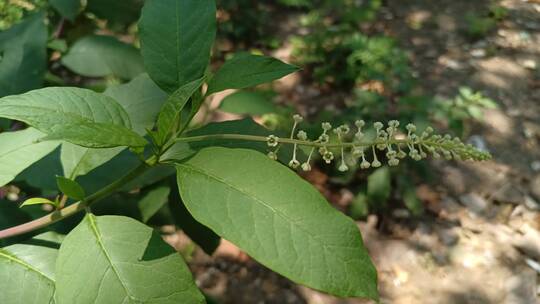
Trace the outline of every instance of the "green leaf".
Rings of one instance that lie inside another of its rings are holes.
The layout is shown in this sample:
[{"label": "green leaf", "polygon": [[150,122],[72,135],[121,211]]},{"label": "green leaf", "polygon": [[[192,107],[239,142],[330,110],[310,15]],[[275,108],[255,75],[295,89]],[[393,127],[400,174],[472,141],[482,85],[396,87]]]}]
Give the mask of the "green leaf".
[{"label": "green leaf", "polygon": [[78,14],[82,9],[81,0],[49,0],[49,3],[64,17],[71,21],[75,21],[74,20]]},{"label": "green leaf", "polygon": [[163,186],[153,189],[144,196],[138,203],[138,207],[141,214],[142,221],[145,223],[163,207],[167,203],[170,191],[170,187]]},{"label": "green leaf", "polygon": [[177,162],[189,157],[196,153],[195,152],[195,151],[191,149],[189,143],[177,142],[166,151],[163,154],[160,158],[160,162]]},{"label": "green leaf", "polygon": [[74,199],[77,200],[82,200],[84,199],[86,195],[84,190],[78,183],[73,180],[60,176],[56,176],[56,179],[58,187],[61,192],[69,197]]},{"label": "green leaf", "polygon": [[177,126],[182,110],[190,98],[198,88],[202,85],[204,78],[201,78],[184,85],[174,92],[167,100],[160,111],[157,123],[158,129],[158,136],[160,143],[164,143],[167,139],[167,137],[174,129]]},{"label": "green leaf", "polygon": [[25,206],[36,205],[48,204],[56,207],[58,205],[57,203],[45,198],[32,198],[24,201],[20,206],[21,208]]},{"label": "green leaf", "polygon": [[351,217],[354,219],[360,219],[365,218],[368,214],[369,216],[369,208],[368,199],[367,195],[363,192],[359,192],[354,199],[351,204],[349,209]]},{"label": "green leaf", "polygon": [[59,303],[204,303],[204,298],[193,282],[191,273],[179,254],[162,240],[160,236],[149,227],[127,217],[111,216],[98,217],[88,214],[85,218],[65,239],[60,248],[56,265],[57,299]]},{"label": "green leaf", "polygon": [[131,124],[127,113],[115,100],[110,97],[86,89],[69,87],[51,87],[31,91],[21,95],[14,95],[0,98],[0,117],[8,118],[18,120],[26,123],[46,133],[50,133],[63,128],[67,125],[75,125],[82,122],[105,123],[131,128]]},{"label": "green leaf", "polygon": [[153,127],[159,112],[167,98],[167,94],[160,89],[149,77],[147,74],[142,74],[126,84],[110,87],[103,93],[113,98],[124,108],[130,118],[132,125],[132,129],[141,135],[146,133],[146,129],[150,129]]},{"label": "green leaf", "polygon": [[147,0],[142,10],[142,14],[139,25],[141,44],[141,49],[145,67],[151,78],[166,92],[172,93],[182,86],[203,76],[209,62],[210,53],[216,34],[216,6],[214,0]]},{"label": "green leaf", "polygon": [[27,18],[22,22],[0,33],[0,97],[13,94],[17,94],[40,87],[41,87],[46,69],[47,58],[46,56],[47,30],[44,20],[44,14],[40,13]]},{"label": "green leaf", "polygon": [[193,217],[219,234],[237,245],[262,264],[292,280],[312,288],[343,297],[362,297],[377,298],[377,273],[363,244],[359,230],[353,221],[332,207],[317,190],[290,170],[260,153],[250,150],[215,147],[204,149],[188,160],[177,165],[178,185],[182,199]]},{"label": "green leaf", "polygon": [[104,123],[98,123],[80,122],[77,124],[58,125],[56,131],[50,133],[45,137],[39,140],[45,141],[50,140],[64,140],[80,146],[91,148],[110,148],[119,146],[136,147],[144,147],[148,142],[141,136],[133,131],[122,126]]},{"label": "green leaf", "polygon": [[47,155],[27,168],[16,177],[14,181],[17,182],[23,182],[28,185],[39,189],[43,192],[52,193],[56,193],[58,189],[54,178],[53,177],[57,175],[62,175],[62,169],[60,161],[60,145],[52,152]]},{"label": "green leaf", "polygon": [[368,177],[367,194],[369,201],[370,205],[375,208],[379,209],[385,206],[390,196],[391,192],[391,180],[390,171],[388,167],[384,166],[377,169]]},{"label": "green leaf", "polygon": [[189,238],[203,249],[203,251],[209,255],[212,255],[218,247],[221,240],[220,236],[210,229],[193,218],[180,198],[177,187],[169,200],[169,206],[172,217],[177,226],[181,228],[185,234],[189,236]]},{"label": "green leaf", "polygon": [[29,128],[21,131],[0,133],[0,187],[10,182],[21,172],[53,151],[59,144],[59,142],[48,142],[36,143],[37,139],[42,137],[44,134],[32,128]]},{"label": "green leaf", "polygon": [[238,91],[224,98],[221,103],[219,108],[223,111],[231,113],[239,114],[260,115],[275,112],[275,107],[272,103],[266,96],[266,95],[259,92],[243,91]]},{"label": "green leaf", "polygon": [[275,80],[294,72],[299,71],[298,67],[287,64],[275,58],[244,53],[237,55],[228,61],[219,69],[211,80],[208,85],[207,95],[228,89],[240,89],[254,86]]},{"label": "green leaf", "polygon": [[70,49],[68,53],[62,58],[62,63],[68,68],[78,74],[91,77],[101,77],[110,75],[114,75],[126,79],[131,79],[144,72],[144,68],[141,55],[137,49],[131,45],[121,42],[115,38],[110,36],[86,36],[77,41]]},{"label": "green leaf", "polygon": [[120,1],[100,0],[87,0],[87,11],[91,12],[100,18],[117,23],[122,23],[126,24],[134,22],[139,18],[140,12],[143,5],[144,0],[124,0]]},{"label": "green leaf", "polygon": [[100,149],[93,149],[80,146],[66,142],[62,144],[61,153],[61,160],[64,176],[73,179],[86,174],[98,167],[109,161],[125,149],[125,147],[104,148]]},{"label": "green leaf", "polygon": [[55,303],[54,298],[55,291],[54,268],[62,236],[49,232],[38,236],[24,243],[13,245],[0,249],[0,291],[0,303],[5,304],[18,304],[23,303],[46,304]]}]

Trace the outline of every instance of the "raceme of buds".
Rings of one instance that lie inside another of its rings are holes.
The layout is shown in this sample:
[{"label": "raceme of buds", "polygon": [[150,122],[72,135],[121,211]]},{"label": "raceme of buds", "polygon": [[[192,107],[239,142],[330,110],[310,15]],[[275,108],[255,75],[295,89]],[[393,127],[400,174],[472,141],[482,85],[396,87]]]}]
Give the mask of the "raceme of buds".
[{"label": "raceme of buds", "polygon": [[[293,154],[289,166],[295,169],[300,168],[305,171],[311,170],[311,163],[313,152],[318,151],[325,163],[330,164],[336,157],[330,149],[335,148],[340,150],[338,170],[343,172],[350,169],[345,160],[347,158],[349,164],[359,163],[360,169],[376,168],[382,166],[382,162],[378,159],[377,150],[384,151],[389,166],[397,166],[401,160],[408,156],[412,159],[418,161],[426,158],[429,154],[436,158],[444,157],[446,159],[483,161],[492,158],[488,152],[481,151],[470,145],[466,145],[458,138],[453,138],[448,135],[441,136],[433,133],[433,128],[428,127],[418,136],[416,126],[410,123],[405,126],[406,136],[399,129],[400,123],[396,120],[389,121],[385,129],[383,122],[375,122],[373,126],[376,134],[374,140],[365,141],[363,129],[367,124],[362,120],[358,120],[353,123],[357,130],[351,133],[350,127],[346,124],[333,128],[331,124],[327,122],[321,123],[322,133],[314,140],[309,140],[306,132],[302,130],[295,133],[297,126],[303,121],[303,117],[297,114],[293,116],[294,123],[289,140],[280,140],[276,135],[271,135],[266,138],[268,146],[276,149],[268,154],[271,159],[277,159],[277,153],[281,144],[293,144]],[[297,146],[312,146],[308,158],[303,162],[297,159]],[[331,142],[328,132],[332,131],[337,137],[337,142]]]}]

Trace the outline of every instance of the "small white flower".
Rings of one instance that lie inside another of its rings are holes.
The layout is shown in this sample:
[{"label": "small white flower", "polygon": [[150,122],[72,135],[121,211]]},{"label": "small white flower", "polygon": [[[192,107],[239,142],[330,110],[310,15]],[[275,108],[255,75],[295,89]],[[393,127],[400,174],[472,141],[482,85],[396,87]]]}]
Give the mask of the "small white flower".
[{"label": "small white flower", "polygon": [[298,168],[299,165],[300,167],[300,162],[298,160],[294,159],[290,161],[288,165],[290,165],[288,166],[294,169]]},{"label": "small white flower", "polygon": [[304,140],[307,140],[307,133],[305,132],[306,131],[300,130],[297,134],[298,139],[306,141]]},{"label": "small white flower", "polygon": [[269,135],[267,138],[267,145],[270,147],[275,147],[277,146],[279,142],[279,138],[277,136],[273,135]]},{"label": "small white flower", "polygon": [[338,169],[341,173],[342,172],[348,171],[349,168],[348,167],[345,163],[346,162],[342,162]]},{"label": "small white flower", "polygon": [[306,162],[302,164],[301,167],[303,171],[310,171],[311,169],[311,165],[308,163]]},{"label": "small white flower", "polygon": [[293,117],[293,119],[295,123],[299,123],[303,121],[303,117],[301,115],[297,114],[296,113]]},{"label": "small white flower", "polygon": [[321,124],[323,130],[326,131],[330,131],[328,130],[332,129],[332,125],[328,122],[323,122],[322,125]]},{"label": "small white flower", "polygon": [[277,155],[276,153],[271,151],[272,152],[270,152],[267,154],[269,158],[273,160],[277,160]]}]

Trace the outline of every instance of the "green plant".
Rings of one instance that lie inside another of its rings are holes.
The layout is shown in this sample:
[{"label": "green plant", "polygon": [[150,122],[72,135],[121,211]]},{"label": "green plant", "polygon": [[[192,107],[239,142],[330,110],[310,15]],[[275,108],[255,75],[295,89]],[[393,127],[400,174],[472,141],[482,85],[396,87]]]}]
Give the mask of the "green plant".
[{"label": "green plant", "polygon": [[[383,166],[376,151],[384,152],[390,165],[397,165],[407,154],[416,161],[431,155],[460,159],[485,160],[488,155],[447,136],[433,135],[431,128],[417,134],[415,125],[406,125],[406,133],[399,131],[398,121],[390,121],[386,128],[378,121],[366,132],[364,121],[356,121],[354,133],[347,124],[334,128],[328,123],[322,124],[322,133],[310,140],[307,132],[298,130],[303,119],[297,114],[289,137],[279,137],[250,120],[215,123],[192,130],[190,124],[207,97],[227,89],[242,89],[269,82],[294,72],[299,68],[270,57],[250,54],[238,54],[226,62],[212,75],[207,69],[216,28],[214,0],[146,0],[139,23],[141,50],[145,72],[127,83],[109,88],[103,93],[76,87],[49,87],[0,98],[0,117],[20,122],[18,131],[0,133],[0,185],[16,182],[28,187],[21,211],[2,199],[0,206],[0,275],[0,303],[136,303],[203,303],[204,299],[181,256],[165,243],[151,225],[172,220],[210,255],[222,237],[232,241],[261,263],[296,282],[337,296],[378,298],[376,271],[367,253],[356,225],[347,217],[330,206],[320,194],[291,170],[272,159],[278,159],[293,168],[309,170],[316,151],[326,163],[338,158],[341,172],[356,163],[363,168]],[[122,56],[112,61],[102,54],[100,65],[79,67],[84,74],[87,69],[101,76],[115,74],[121,78],[132,78],[137,72],[118,63]],[[17,31],[43,27],[44,14],[39,14]],[[308,159],[301,159],[300,147],[308,147]],[[109,40],[92,38],[91,45]],[[129,50],[131,61],[138,62],[137,56]],[[19,70],[6,70],[16,77]],[[87,214],[82,218],[76,216],[83,211]],[[126,45],[114,50],[126,51]]]}]

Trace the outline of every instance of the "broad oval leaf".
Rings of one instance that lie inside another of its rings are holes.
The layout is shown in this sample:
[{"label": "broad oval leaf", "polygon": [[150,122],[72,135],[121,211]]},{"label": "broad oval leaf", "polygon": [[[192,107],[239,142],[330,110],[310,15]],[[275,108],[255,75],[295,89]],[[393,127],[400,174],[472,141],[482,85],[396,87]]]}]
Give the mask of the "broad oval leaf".
[{"label": "broad oval leaf", "polygon": [[86,36],[77,41],[70,49],[68,53],[62,58],[62,63],[68,68],[78,74],[91,77],[101,77],[110,75],[114,75],[126,79],[131,79],[144,72],[144,68],[141,55],[137,49],[131,45],[122,42],[111,36]]},{"label": "broad oval leaf", "polygon": [[186,206],[195,219],[214,230],[218,234],[236,244],[260,262],[275,271],[301,284],[342,297],[362,297],[377,298],[377,276],[376,271],[363,244],[359,230],[352,220],[330,206],[318,191],[292,171],[260,153],[250,150],[215,147],[204,149],[188,160],[177,165],[178,184],[181,196]]},{"label": "broad oval leaf", "polygon": [[0,33],[0,52],[1,56],[0,65],[0,97],[12,94],[17,94],[40,87],[43,81],[43,77],[46,71],[47,57],[46,49],[47,39],[47,28],[44,21],[44,13],[39,13],[27,18],[20,23],[7,30]]},{"label": "broad oval leaf", "polygon": [[97,217],[89,213],[85,218],[65,239],[60,248],[56,266],[57,298],[59,304],[97,303],[204,303],[204,298],[193,281],[191,273],[179,254],[162,240],[160,236],[149,227],[128,217],[110,216]]},{"label": "broad oval leaf", "polygon": [[275,58],[258,55],[242,53],[235,56],[231,59],[225,62],[221,68],[216,73],[208,85],[207,95],[228,89],[240,89],[255,86],[264,83],[270,82],[277,79],[299,70],[299,68],[295,66],[287,64]]},{"label": "broad oval leaf", "polygon": [[125,110],[130,118],[133,130],[142,135],[146,133],[146,129],[151,129],[154,125],[159,112],[167,98],[167,94],[158,87],[150,78],[147,74],[142,74],[131,81],[125,84],[110,87],[103,93],[111,97],[119,103]]},{"label": "broad oval leaf", "polygon": [[202,77],[209,62],[210,53],[216,34],[216,6],[214,0],[147,0],[142,10],[142,14],[139,24],[141,43],[141,50],[145,67],[151,78],[166,92],[172,93],[184,84]]},{"label": "broad oval leaf", "polygon": [[0,117],[8,118],[18,120],[26,123],[46,133],[49,133],[65,125],[75,125],[83,121],[98,123],[108,123],[131,128],[131,124],[127,113],[115,100],[110,97],[86,89],[70,87],[50,87],[31,91],[27,93],[19,95],[14,95],[0,98]]},{"label": "broad oval leaf", "polygon": [[60,176],[56,176],[57,186],[58,184],[58,189],[67,196],[76,200],[82,200],[84,199],[86,195],[84,189],[76,182],[75,181],[65,177]]},{"label": "broad oval leaf", "polygon": [[23,243],[9,246],[4,248],[0,248],[0,292],[0,303],[5,304],[18,304],[22,303],[47,304],[54,303],[55,286],[54,275],[55,262],[62,237],[56,234],[50,232],[37,236],[30,240]]},{"label": "broad oval leaf", "polygon": [[13,180],[16,176],[34,163],[38,161],[53,151],[61,143],[52,141],[46,142],[36,143],[37,140],[45,135],[41,132],[33,128],[29,128],[21,131],[9,132],[0,133],[0,187]]}]

